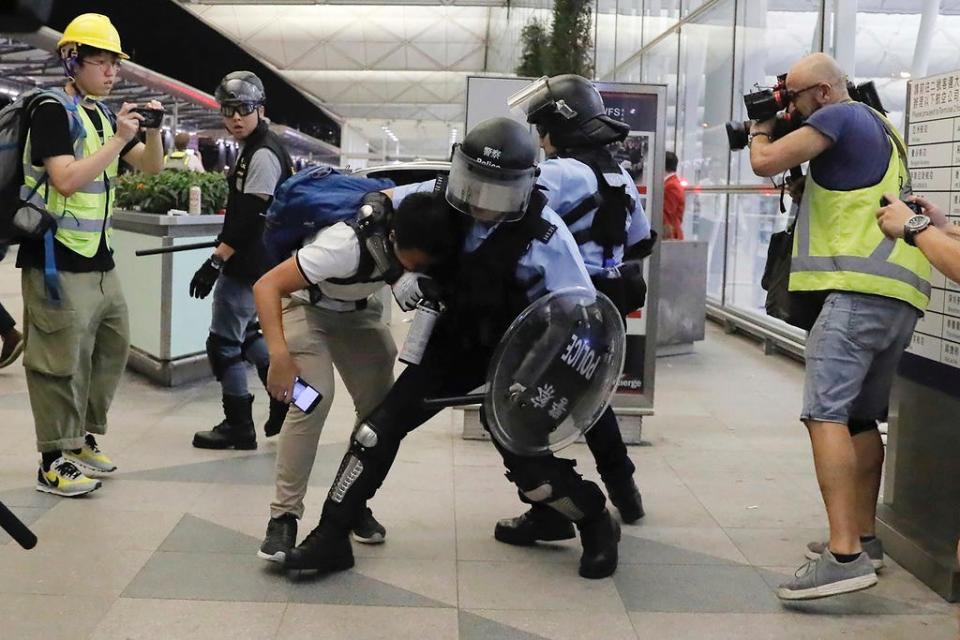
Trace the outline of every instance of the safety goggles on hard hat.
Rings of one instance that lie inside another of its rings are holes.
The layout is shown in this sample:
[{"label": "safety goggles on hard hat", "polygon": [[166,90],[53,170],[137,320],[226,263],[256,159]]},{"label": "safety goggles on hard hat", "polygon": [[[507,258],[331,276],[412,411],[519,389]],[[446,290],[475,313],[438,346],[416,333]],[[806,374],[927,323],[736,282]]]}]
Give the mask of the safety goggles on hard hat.
[{"label": "safety goggles on hard hat", "polygon": [[222,116],[230,118],[237,114],[244,117],[254,112],[260,105],[257,103],[228,103],[220,105],[220,112]]},{"label": "safety goggles on hard hat", "polygon": [[570,120],[578,116],[577,112],[562,100],[554,100],[551,94],[547,76],[544,76],[507,98],[508,107],[528,122],[533,122],[539,118],[552,113],[558,114],[566,120]]},{"label": "safety goggles on hard hat", "polygon": [[519,219],[523,216],[535,185],[537,172],[535,167],[517,170],[485,165],[472,159],[462,152],[458,145],[454,152],[446,190],[446,198],[449,204],[463,213],[483,222],[514,221]]}]

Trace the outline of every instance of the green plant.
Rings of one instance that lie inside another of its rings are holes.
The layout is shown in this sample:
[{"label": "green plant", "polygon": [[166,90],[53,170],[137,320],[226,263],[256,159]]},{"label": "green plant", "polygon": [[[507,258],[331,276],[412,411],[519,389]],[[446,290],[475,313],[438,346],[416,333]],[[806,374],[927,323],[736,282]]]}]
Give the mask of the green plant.
[{"label": "green plant", "polygon": [[189,191],[192,186],[199,186],[202,194],[201,213],[207,215],[213,214],[226,205],[228,190],[226,178],[220,173],[202,173],[173,170],[167,170],[155,175],[135,173],[126,174],[118,178],[116,203],[118,207],[126,209],[138,209],[142,211],[165,214],[171,209],[187,210],[189,205]]},{"label": "green plant", "polygon": [[539,77],[546,74],[547,62],[549,55],[549,44],[550,33],[547,26],[537,18],[533,18],[521,31],[521,38],[523,45],[520,65],[514,70],[518,76]]},{"label": "green plant", "polygon": [[592,4],[586,0],[554,0],[552,24],[546,24],[534,17],[521,31],[522,50],[520,63],[515,70],[518,75],[536,77],[546,75],[550,76],[567,73],[573,73],[589,78],[593,77],[592,50]]},{"label": "green plant", "polygon": [[585,0],[554,0],[553,29],[550,40],[549,75],[571,73],[591,78],[593,74],[592,53],[592,3]]}]

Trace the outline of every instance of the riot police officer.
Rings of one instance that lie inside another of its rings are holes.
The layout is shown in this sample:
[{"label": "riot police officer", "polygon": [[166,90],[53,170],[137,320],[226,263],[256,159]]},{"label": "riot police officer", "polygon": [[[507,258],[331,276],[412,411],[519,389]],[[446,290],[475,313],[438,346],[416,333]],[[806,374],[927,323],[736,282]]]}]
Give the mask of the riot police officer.
[{"label": "riot police officer", "polygon": [[[425,422],[439,410],[422,404],[425,397],[460,395],[482,385],[492,353],[511,321],[533,300],[551,291],[573,286],[594,290],[573,238],[536,187],[536,146],[526,127],[509,118],[495,118],[479,123],[456,149],[446,189],[438,193],[411,193],[433,187],[430,183],[393,189],[392,197],[399,202],[398,214],[405,208],[441,207],[452,215],[466,214],[462,250],[455,263],[435,272],[449,294],[446,298],[448,307],[436,325],[420,364],[406,367],[383,402],[358,425],[323,508],[320,524],[285,558],[287,568],[332,571],[353,567],[354,560],[348,536],[351,527],[384,479],[406,434]],[[513,481],[527,499],[554,509],[579,528],[583,549],[579,573],[586,578],[603,578],[616,571],[619,526],[606,509],[602,491],[574,471],[575,462],[546,455],[530,458],[517,456],[498,446]]]},{"label": "riot police officer", "polygon": [[[261,80],[250,71],[237,71],[226,75],[215,91],[225,128],[243,145],[229,178],[229,193],[225,218],[218,246],[196,273],[189,284],[192,297],[204,298],[213,290],[212,320],[206,346],[211,367],[222,388],[225,419],[211,430],[196,432],[193,441],[194,447],[212,449],[255,449],[257,445],[252,416],[253,397],[247,387],[245,360],[254,364],[265,385],[269,364],[269,354],[258,326],[252,286],[266,270],[266,261],[262,242],[263,216],[278,185],[292,174],[292,161],[279,138],[269,130],[264,114],[265,92]],[[288,406],[283,402],[271,401],[265,432],[268,437],[279,432]]]},{"label": "riot police officer", "polygon": [[[601,95],[590,81],[578,75],[567,74],[542,78],[509,99],[512,108],[521,110],[529,123],[535,125],[547,158],[539,164],[538,184],[548,199],[548,205],[562,217],[576,241],[595,288],[609,296],[624,314],[641,305],[645,289],[639,273],[625,279],[620,272],[625,250],[651,238],[650,226],[642,208],[634,180],[616,162],[607,148],[608,144],[625,140],[630,126],[607,116]],[[617,507],[624,523],[633,523],[644,515],[641,495],[633,479],[635,468],[627,453],[613,408],[609,407],[585,437],[612,503]],[[509,544],[522,545],[574,538],[573,526],[550,510],[534,502],[530,510],[518,517],[502,520],[495,526],[495,539]]]}]

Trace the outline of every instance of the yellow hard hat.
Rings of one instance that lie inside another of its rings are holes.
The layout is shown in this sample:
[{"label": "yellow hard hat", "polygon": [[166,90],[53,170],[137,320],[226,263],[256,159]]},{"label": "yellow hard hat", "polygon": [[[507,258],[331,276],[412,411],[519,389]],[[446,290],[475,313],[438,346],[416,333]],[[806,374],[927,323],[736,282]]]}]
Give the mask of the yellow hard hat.
[{"label": "yellow hard hat", "polygon": [[128,55],[122,51],[119,33],[107,16],[94,13],[88,13],[77,16],[69,23],[57,45],[58,50],[69,44],[85,45],[117,54],[123,59],[129,59]]}]

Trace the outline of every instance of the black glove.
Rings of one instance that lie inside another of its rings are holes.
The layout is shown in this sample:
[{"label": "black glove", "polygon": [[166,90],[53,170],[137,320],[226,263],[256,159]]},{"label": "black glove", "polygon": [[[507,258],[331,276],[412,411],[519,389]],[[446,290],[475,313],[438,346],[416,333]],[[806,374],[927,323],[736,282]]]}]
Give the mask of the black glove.
[{"label": "black glove", "polygon": [[205,299],[210,293],[220,274],[220,271],[223,264],[221,260],[215,256],[211,256],[208,260],[204,262],[195,274],[190,283],[190,296],[199,299]]}]

